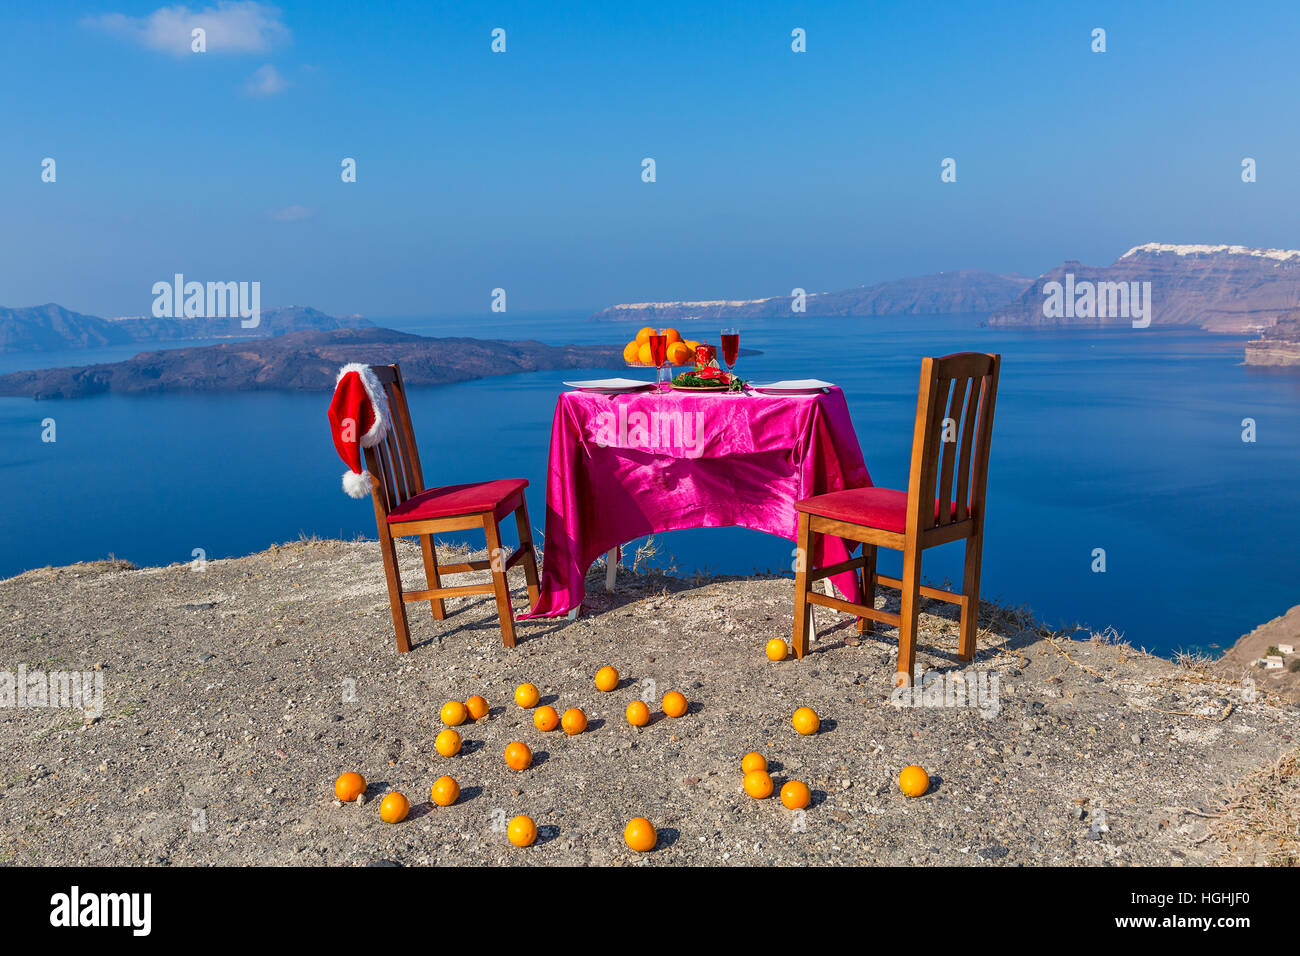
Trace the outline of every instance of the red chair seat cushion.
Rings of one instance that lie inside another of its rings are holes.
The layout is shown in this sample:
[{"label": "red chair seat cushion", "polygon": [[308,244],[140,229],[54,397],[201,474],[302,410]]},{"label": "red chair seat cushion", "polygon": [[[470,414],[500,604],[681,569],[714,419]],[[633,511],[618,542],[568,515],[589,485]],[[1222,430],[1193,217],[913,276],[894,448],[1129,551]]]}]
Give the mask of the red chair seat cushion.
[{"label": "red chair seat cushion", "polygon": [[[872,487],[837,491],[796,502],[798,510],[835,520],[902,534],[906,529],[907,507],[907,491]],[[950,504],[950,519],[955,521],[957,508],[956,501]],[[935,520],[939,521],[939,502],[935,501]]]},{"label": "red chair seat cushion", "polygon": [[428,489],[412,497],[392,510],[387,517],[389,524],[485,512],[495,513],[515,495],[528,486],[527,479],[502,479],[491,481],[462,484]]}]

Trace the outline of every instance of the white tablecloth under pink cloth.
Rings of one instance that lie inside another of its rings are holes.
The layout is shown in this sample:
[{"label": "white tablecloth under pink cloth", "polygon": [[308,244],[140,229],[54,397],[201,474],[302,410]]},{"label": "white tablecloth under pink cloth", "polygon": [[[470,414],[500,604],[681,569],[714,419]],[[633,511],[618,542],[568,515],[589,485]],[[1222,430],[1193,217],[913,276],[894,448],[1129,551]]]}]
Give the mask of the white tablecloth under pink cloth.
[{"label": "white tablecloth under pink cloth", "polygon": [[[648,535],[679,529],[740,526],[796,540],[797,515],[793,502],[826,492],[872,485],[841,389],[809,394],[779,395],[700,394],[676,391],[662,390],[612,395],[579,391],[564,392],[557,402],[550,445],[541,596],[526,617],[556,617],[580,606],[585,595],[585,574],[597,557],[615,547]],[[849,558],[850,545],[829,535],[813,559],[817,567]],[[859,582],[852,571],[832,578],[840,592],[855,602],[860,598]]]}]

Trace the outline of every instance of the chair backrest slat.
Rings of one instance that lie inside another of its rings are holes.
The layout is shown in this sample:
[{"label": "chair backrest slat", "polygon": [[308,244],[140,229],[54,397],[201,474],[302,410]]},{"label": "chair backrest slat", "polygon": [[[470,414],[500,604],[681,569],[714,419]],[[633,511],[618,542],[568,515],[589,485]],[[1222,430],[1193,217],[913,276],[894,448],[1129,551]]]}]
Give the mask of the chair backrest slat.
[{"label": "chair backrest slat", "polygon": [[908,489],[908,533],[914,533],[972,518],[982,520],[994,407],[1001,355],[978,353],[960,353],[939,358],[923,358]]},{"label": "chair backrest slat", "polygon": [[410,418],[409,408],[399,366],[393,365],[370,366],[383,388],[388,402],[391,420],[388,434],[382,442],[366,450],[367,466],[374,478],[373,492],[376,503],[386,515],[403,502],[424,490],[421,465]]}]

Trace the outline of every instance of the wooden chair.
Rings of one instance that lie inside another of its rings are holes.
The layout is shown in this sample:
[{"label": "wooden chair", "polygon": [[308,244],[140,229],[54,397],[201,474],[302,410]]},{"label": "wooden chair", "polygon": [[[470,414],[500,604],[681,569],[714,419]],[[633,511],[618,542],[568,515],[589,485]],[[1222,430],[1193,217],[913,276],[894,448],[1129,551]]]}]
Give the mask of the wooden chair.
[{"label": "wooden chair", "polygon": [[[859,631],[875,620],[898,627],[899,643],[896,684],[910,684],[915,666],[915,644],[921,595],[960,606],[959,659],[970,660],[975,654],[987,470],[1001,355],[976,353],[961,353],[922,361],[908,489],[861,488],[833,492],[797,502],[799,553],[804,557],[797,566],[793,648],[799,658],[806,653],[813,604],[857,615]],[[920,585],[921,560],[924,549],[961,539],[966,541],[964,579],[960,593]],[[814,535],[830,534],[863,543],[863,555],[829,567],[810,568]],[[811,590],[811,585],[822,578],[860,568],[865,603],[860,605]],[[903,551],[902,579],[891,578],[876,573],[877,547]],[[901,590],[900,614],[874,609],[877,584]]]},{"label": "wooden chair", "polygon": [[[365,449],[367,468],[373,477],[372,494],[398,651],[410,651],[410,631],[404,604],[429,600],[435,620],[446,618],[444,601],[447,597],[494,593],[504,646],[515,646],[514,617],[505,573],[522,562],[531,604],[539,598],[539,581],[524,491],[529,483],[523,479],[508,479],[425,489],[399,365],[371,366],[384,389],[393,419],[387,437],[375,447]],[[471,529],[484,530],[489,559],[439,566],[432,535]],[[403,592],[394,538],[419,536],[427,579],[426,590]],[[514,512],[521,546],[503,562],[499,521]],[[490,583],[442,588],[440,575],[485,570],[492,572]]]}]

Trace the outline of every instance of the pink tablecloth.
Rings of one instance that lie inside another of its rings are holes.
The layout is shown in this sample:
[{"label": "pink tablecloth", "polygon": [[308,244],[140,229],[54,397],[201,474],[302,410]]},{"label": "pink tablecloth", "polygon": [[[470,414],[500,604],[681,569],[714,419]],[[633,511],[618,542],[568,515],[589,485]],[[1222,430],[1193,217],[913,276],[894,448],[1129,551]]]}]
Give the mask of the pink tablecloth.
[{"label": "pink tablecloth", "polygon": [[[612,548],[649,534],[688,528],[742,526],[795,540],[798,521],[794,501],[831,491],[872,485],[841,389],[821,393],[782,396],[766,395],[692,394],[669,390],[613,395],[574,391],[560,395],[553,423],[548,474],[543,570],[540,601],[525,617],[555,617],[580,606],[585,594],[584,576],[595,559]],[[841,538],[826,538],[816,565],[846,560],[851,550]],[[851,572],[832,579],[841,592],[856,602],[860,596],[856,576]]]}]

